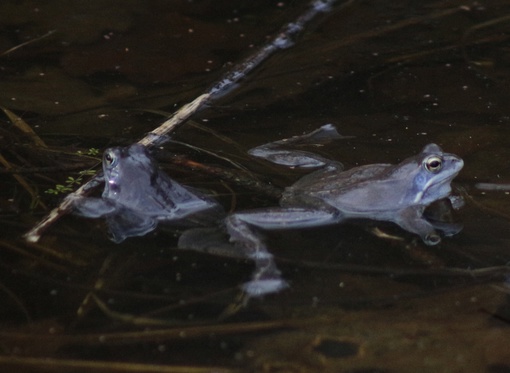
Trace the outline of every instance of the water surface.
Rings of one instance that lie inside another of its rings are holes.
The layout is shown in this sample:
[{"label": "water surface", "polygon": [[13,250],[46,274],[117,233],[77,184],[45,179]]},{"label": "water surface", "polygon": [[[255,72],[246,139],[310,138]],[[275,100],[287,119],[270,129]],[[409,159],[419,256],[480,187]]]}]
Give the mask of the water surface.
[{"label": "water surface", "polygon": [[346,138],[311,150],[350,166],[379,162],[397,163],[432,141],[463,158],[466,166],[454,182],[456,194],[464,196],[466,205],[454,213],[454,220],[465,225],[460,233],[431,248],[391,224],[360,222],[332,227],[268,234],[268,244],[291,287],[286,291],[242,304],[238,286],[248,279],[254,267],[247,261],[177,250],[178,231],[169,228],[117,245],[107,239],[103,222],[65,215],[35,244],[26,243],[21,237],[62,199],[63,194],[44,193],[58,185],[77,187],[68,178],[79,178],[79,170],[99,169],[100,154],[107,146],[132,144],[165,120],[161,117],[193,99],[305,9],[307,2],[247,1],[90,1],[3,3],[0,7],[0,105],[29,124],[45,145],[22,133],[5,114],[1,120],[0,152],[2,157],[0,259],[2,365],[20,370],[70,371],[101,366],[104,371],[114,371],[114,363],[122,364],[119,370],[194,371],[389,372],[423,371],[504,372],[510,370],[510,287],[505,266],[510,260],[509,191],[476,189],[476,183],[510,183],[510,139],[508,43],[510,6],[502,0],[473,6],[453,1],[355,2],[313,22],[293,47],[279,52],[241,82],[236,89],[197,114],[171,137],[180,144],[167,144],[159,154],[160,165],[179,182],[202,189],[219,199],[228,211],[277,205],[275,196],[233,178],[222,178],[190,165],[191,161],[236,172],[233,162],[263,182],[282,189],[303,174],[252,159],[245,154],[249,148],[333,123]]}]

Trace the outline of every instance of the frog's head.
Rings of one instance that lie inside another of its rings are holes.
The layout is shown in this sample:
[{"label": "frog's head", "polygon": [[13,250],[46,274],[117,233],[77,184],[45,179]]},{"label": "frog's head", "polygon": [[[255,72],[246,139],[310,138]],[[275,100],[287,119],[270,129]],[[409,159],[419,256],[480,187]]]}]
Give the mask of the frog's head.
[{"label": "frog's head", "polygon": [[410,159],[416,166],[413,173],[412,184],[406,199],[413,204],[418,204],[427,205],[437,200],[447,197],[451,192],[451,182],[455,176],[459,173],[463,166],[463,160],[454,154],[444,153],[438,145],[434,144],[430,144],[425,146],[421,153],[412,159]]},{"label": "frog's head", "polygon": [[116,147],[107,149],[104,153],[103,158],[103,168],[105,180],[105,188],[103,193],[103,197],[116,199],[122,196],[130,196],[132,190],[143,190],[144,185],[150,185],[151,179],[156,172],[157,168],[149,155],[147,150],[143,145],[135,144],[128,147]]}]

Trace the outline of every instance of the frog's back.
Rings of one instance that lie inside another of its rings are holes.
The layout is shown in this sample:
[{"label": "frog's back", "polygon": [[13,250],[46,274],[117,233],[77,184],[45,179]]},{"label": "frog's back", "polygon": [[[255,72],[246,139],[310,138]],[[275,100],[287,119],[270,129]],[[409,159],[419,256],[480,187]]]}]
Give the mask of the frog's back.
[{"label": "frog's back", "polygon": [[336,191],[334,193],[342,193],[342,190],[346,190],[353,186],[357,186],[361,183],[375,178],[392,165],[389,164],[374,164],[357,167],[346,171],[340,172],[335,169],[330,169],[320,170],[308,175],[304,176],[291,186],[285,189],[284,194],[292,194],[326,192]]}]

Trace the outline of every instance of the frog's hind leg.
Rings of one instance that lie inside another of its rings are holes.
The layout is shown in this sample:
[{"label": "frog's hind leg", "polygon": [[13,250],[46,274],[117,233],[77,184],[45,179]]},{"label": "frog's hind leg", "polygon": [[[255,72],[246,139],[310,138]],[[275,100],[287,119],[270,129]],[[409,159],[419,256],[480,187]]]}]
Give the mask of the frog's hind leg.
[{"label": "frog's hind leg", "polygon": [[230,240],[237,243],[245,252],[247,256],[254,258],[264,257],[269,254],[259,229],[265,229],[269,230],[280,229],[288,229],[321,226],[336,223],[341,220],[338,215],[327,210],[318,210],[302,208],[268,208],[236,213],[228,216],[225,220],[227,230],[230,235]]},{"label": "frog's hind leg", "polygon": [[237,247],[228,242],[228,238],[226,233],[222,227],[199,227],[186,230],[179,236],[177,248],[184,250],[191,250],[212,255],[242,259],[246,258],[246,255]]},{"label": "frog's hind leg", "polygon": [[286,146],[314,145],[325,144],[337,139],[348,138],[352,136],[344,136],[340,135],[332,124],[327,124],[309,133],[280,140],[266,144],[251,149],[247,152],[253,156],[264,159],[273,163],[285,166],[297,168],[317,168],[325,166],[333,167],[339,170],[343,170],[343,165],[339,162],[332,161],[317,154],[306,151],[285,149]]},{"label": "frog's hind leg", "polygon": [[269,252],[258,228],[267,229],[284,229],[319,226],[333,223],[338,221],[336,217],[329,212],[325,211],[297,208],[272,208],[236,213],[229,216],[225,219],[226,228],[233,242],[246,256],[254,261],[256,268],[251,281],[244,285],[243,289],[251,296],[258,296],[279,291],[287,287],[287,283],[281,278],[281,274],[274,261],[273,255]]}]

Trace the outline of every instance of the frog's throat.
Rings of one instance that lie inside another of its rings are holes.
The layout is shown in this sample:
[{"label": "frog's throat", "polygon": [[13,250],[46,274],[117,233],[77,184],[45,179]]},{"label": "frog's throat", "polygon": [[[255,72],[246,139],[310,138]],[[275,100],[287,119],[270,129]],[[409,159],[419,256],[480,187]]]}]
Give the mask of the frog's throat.
[{"label": "frog's throat", "polygon": [[[444,198],[446,198],[451,192],[451,184],[450,186],[451,179],[445,179],[444,181],[436,184],[437,190],[443,192],[439,194],[438,194],[437,198],[434,198],[434,200],[438,200]],[[426,185],[420,192],[416,194],[416,196],[413,202],[415,204],[419,204],[420,200],[421,202],[425,193],[429,189],[430,185],[434,185],[434,179],[431,179]]]}]

